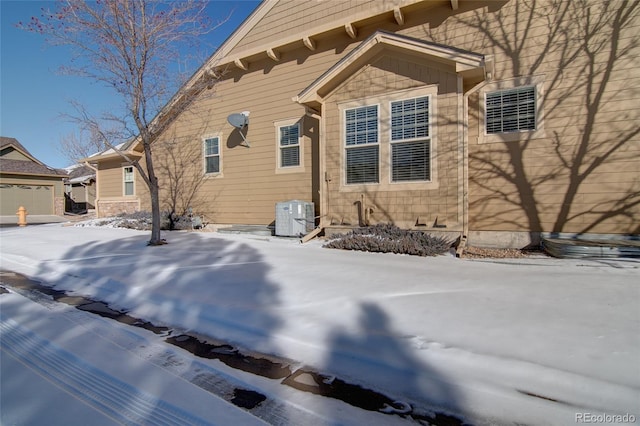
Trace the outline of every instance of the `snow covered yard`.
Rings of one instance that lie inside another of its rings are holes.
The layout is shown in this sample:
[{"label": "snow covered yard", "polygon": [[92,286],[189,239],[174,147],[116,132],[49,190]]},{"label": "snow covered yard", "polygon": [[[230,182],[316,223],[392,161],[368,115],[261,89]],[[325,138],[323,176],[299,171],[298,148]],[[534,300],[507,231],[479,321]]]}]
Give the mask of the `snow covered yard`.
[{"label": "snow covered yard", "polygon": [[[434,408],[465,416],[472,423],[572,424],[596,415],[608,420],[631,419],[637,424],[640,414],[640,264],[637,260],[563,260],[537,257],[508,260],[462,260],[449,256],[429,258],[323,249],[319,240],[301,246],[297,240],[191,232],[164,232],[169,245],[147,248],[148,232],[121,229],[65,227],[60,224],[0,229],[0,268],[28,275],[71,292],[103,301],[159,325],[168,325],[226,341],[247,349],[288,358],[320,372],[357,383],[413,405]],[[327,404],[323,415],[331,418],[336,404]],[[336,414],[335,423],[346,421]]]}]

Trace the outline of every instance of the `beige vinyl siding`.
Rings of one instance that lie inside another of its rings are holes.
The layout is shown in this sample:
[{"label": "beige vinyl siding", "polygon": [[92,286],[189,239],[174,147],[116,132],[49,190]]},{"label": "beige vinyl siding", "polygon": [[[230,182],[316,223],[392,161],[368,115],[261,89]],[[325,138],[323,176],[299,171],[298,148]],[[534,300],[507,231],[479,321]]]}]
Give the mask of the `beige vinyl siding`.
[{"label": "beige vinyl siding", "polygon": [[[281,61],[277,63],[267,59],[252,65],[249,72],[231,73],[211,90],[201,94],[188,112],[181,115],[160,139],[179,138],[185,152],[194,152],[202,143],[202,136],[222,134],[220,145],[222,156],[221,177],[205,177],[192,205],[195,211],[218,223],[271,224],[275,219],[275,206],[277,202],[295,199],[314,202],[319,206],[317,182],[319,177],[313,177],[312,172],[319,173],[316,166],[312,166],[312,154],[317,157],[319,126],[316,119],[304,117],[302,131],[301,172],[277,174],[276,135],[275,122],[297,118],[302,119],[305,114],[305,108],[291,100],[295,96],[341,57],[329,50],[310,57],[300,65],[296,60],[297,54],[284,55]],[[247,148],[241,145],[242,139],[226,119],[228,114],[250,111],[247,137],[251,147]],[[201,150],[193,163],[202,170],[203,166]],[[140,196],[145,207],[148,197]],[[166,181],[166,177],[160,176],[162,186]],[[154,155],[162,155],[158,150]]]},{"label": "beige vinyl siding", "polygon": [[[268,13],[235,47],[231,52],[231,56],[272,44],[277,47],[282,40],[293,36],[300,35],[300,39],[304,36],[314,35],[316,31],[342,26],[354,19],[361,19],[368,15],[374,15],[392,9],[394,5],[399,5],[412,3],[412,1],[388,0],[383,1],[375,0],[322,1],[314,0],[304,1],[294,0],[280,0]],[[389,22],[394,22],[390,13]]]},{"label": "beige vinyl siding", "polygon": [[[559,2],[461,2],[454,12],[450,1],[420,3],[405,7],[405,24],[399,27],[391,15],[377,21],[359,21],[357,40],[352,40],[340,26],[370,9],[388,7],[389,2],[367,1],[278,2],[227,55],[232,59],[265,46],[277,47],[281,41],[315,33],[314,29],[336,27],[329,37],[316,39],[317,50],[305,49],[300,40],[281,49],[279,62],[257,54],[247,59],[248,71],[233,69],[214,88],[199,96],[191,110],[179,116],[162,138],[177,138],[195,169],[202,170],[202,137],[221,134],[222,175],[218,177],[206,177],[193,202],[194,209],[214,222],[269,224],[274,220],[275,203],[293,198],[319,203],[319,189],[326,189],[329,222],[357,224],[358,213],[354,202],[364,199],[367,207],[374,207],[373,222],[392,221],[407,227],[423,224],[446,223],[447,230],[460,229],[463,220],[462,201],[461,136],[458,120],[460,102],[454,70],[417,58],[388,53],[360,69],[338,87],[325,104],[326,173],[332,180],[326,184],[323,170],[319,170],[319,122],[305,118],[303,173],[277,174],[274,122],[304,116],[304,108],[291,100],[374,31],[381,29],[490,56],[494,62],[490,83],[506,81],[518,77],[542,76],[544,134],[536,139],[507,142],[477,143],[484,117],[480,113],[485,91],[481,86],[469,97],[468,142],[469,164],[469,226],[471,230],[637,233],[640,211],[637,194],[640,158],[639,116],[637,106],[640,78],[637,71],[640,25],[637,12],[615,40],[621,56],[614,60],[609,74],[605,74],[612,46],[607,42],[616,9],[628,3],[591,1]],[[431,166],[435,184],[422,189],[391,190],[372,187],[362,193],[341,189],[343,163],[339,103],[430,84],[438,85],[435,147],[438,151]],[[226,121],[228,114],[251,111],[247,136],[252,148],[238,145],[242,140]],[[109,187],[122,191],[120,166],[112,172],[101,171]],[[584,37],[584,18],[588,10],[592,24],[604,16],[602,26],[589,38]],[[137,178],[135,191],[148,206],[143,183]],[[603,84],[605,88],[597,108],[590,104]],[[591,40],[590,52],[580,50],[586,40]],[[547,46],[548,37],[557,37],[558,42]],[[567,14],[561,18],[560,11],[567,6]]]},{"label": "beige vinyl siding", "polygon": [[99,190],[100,198],[119,197],[123,197],[123,172],[122,168],[124,164],[121,158],[100,164],[99,170],[97,172],[97,181],[100,189]]},{"label": "beige vinyl siding", "polygon": [[[470,166],[469,170],[470,228],[474,230],[636,233],[640,209],[637,198],[640,141],[637,132],[640,116],[636,107],[640,84],[640,76],[637,72],[639,19],[636,12],[632,22],[622,28],[617,42],[619,52],[630,49],[612,64],[608,78],[604,80],[609,58],[611,28],[604,25],[594,34],[590,48],[594,61],[591,69],[589,55],[580,50],[580,43],[584,43],[585,17],[588,10],[591,22],[597,22],[604,10],[603,2],[590,1],[558,5],[569,9],[563,20],[552,2],[536,3],[530,27],[526,25],[531,12],[529,4],[513,2],[502,5],[495,3],[462,3],[459,13],[437,26],[420,25],[399,30],[405,34],[494,56],[494,82],[518,76],[544,75],[545,138],[527,141],[478,144],[479,120],[485,119],[477,114],[483,99],[481,92],[470,97],[469,142]],[[450,13],[445,4],[424,16],[425,22]],[[598,107],[587,108],[603,84],[606,88]],[[613,2],[603,22],[612,22],[614,13],[623,3]],[[560,42],[547,47],[547,39],[554,33]],[[584,157],[577,158],[581,144],[586,149]],[[569,210],[564,222],[560,215],[563,207]],[[590,133],[585,137],[588,122],[594,123]],[[596,48],[597,43],[604,40],[604,48]],[[630,138],[620,146],[615,145],[625,138]],[[571,165],[579,172],[571,174]],[[598,166],[589,171],[595,161]],[[493,45],[495,39],[501,46]]]}]

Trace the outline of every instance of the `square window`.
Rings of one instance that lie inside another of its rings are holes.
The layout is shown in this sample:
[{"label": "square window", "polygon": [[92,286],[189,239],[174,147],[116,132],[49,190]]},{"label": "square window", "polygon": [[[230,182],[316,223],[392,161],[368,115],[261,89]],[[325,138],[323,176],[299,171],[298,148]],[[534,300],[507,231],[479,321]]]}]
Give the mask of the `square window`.
[{"label": "square window", "polygon": [[426,181],[430,180],[430,142],[426,141],[398,143],[392,145],[392,162],[391,166],[393,182],[417,181]]},{"label": "square window", "polygon": [[525,86],[511,89],[485,93],[485,124],[486,134],[510,133],[536,130],[536,91],[535,86]]}]

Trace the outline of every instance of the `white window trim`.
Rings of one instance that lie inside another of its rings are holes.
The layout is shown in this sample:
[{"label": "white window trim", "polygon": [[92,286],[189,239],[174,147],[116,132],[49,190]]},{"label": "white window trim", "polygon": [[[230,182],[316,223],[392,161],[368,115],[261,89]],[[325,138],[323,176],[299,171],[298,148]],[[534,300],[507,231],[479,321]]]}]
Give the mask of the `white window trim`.
[{"label": "white window trim", "polygon": [[[342,181],[344,186],[364,186],[379,185],[382,177],[380,164],[381,162],[380,155],[381,157],[381,136],[381,105],[377,102],[366,102],[363,104],[358,104],[341,109],[341,127],[343,146],[343,163],[341,168],[343,173],[343,177]],[[368,143],[351,145],[347,145],[346,140],[346,111],[366,107],[371,107],[376,106],[378,127],[377,132],[377,139],[375,143]],[[357,183],[353,184],[347,183],[347,173],[346,169],[347,159],[347,152],[351,149],[365,148],[366,147],[378,147],[378,182]]]},{"label": "white window trim", "polygon": [[[136,196],[136,170],[134,166],[130,165],[126,165],[122,167],[123,184],[122,191],[123,197],[132,197]],[[131,177],[132,175],[132,179],[130,182],[132,183],[132,194],[126,194],[126,183],[130,181],[128,181],[124,180],[126,179],[126,169],[129,168],[132,170]]]},{"label": "white window trim", "polygon": [[[304,118],[297,117],[276,121],[274,122],[275,134],[275,147],[276,151],[275,154],[276,166],[275,173],[277,174],[300,173],[305,171],[304,160],[304,138],[303,134],[304,124]],[[298,141],[299,153],[299,166],[291,166],[281,167],[280,127],[283,127],[294,126],[292,125],[298,125],[299,133]]]},{"label": "white window trim", "polygon": [[[525,76],[493,82],[486,85],[480,90],[479,107],[479,113],[478,125],[479,123],[478,140],[479,144],[487,143],[510,142],[546,138],[544,123],[544,75],[537,75],[535,76]],[[536,102],[536,130],[502,133],[486,134],[486,94],[492,92],[500,91],[518,88],[531,85],[535,88]]]},{"label": "white window trim", "polygon": [[[429,85],[423,87],[399,90],[381,95],[339,103],[341,147],[341,175],[340,192],[360,192],[374,189],[379,191],[424,190],[430,190],[439,188],[437,158],[437,85]],[[392,182],[391,157],[391,102],[422,97],[430,96],[429,115],[430,137],[430,181],[423,181]],[[378,104],[379,124],[378,132],[379,160],[379,183],[353,184],[346,184],[346,159],[345,110],[365,106],[369,106]]]},{"label": "white window trim", "polygon": [[[434,105],[434,98],[436,97],[431,94],[416,96],[404,97],[389,101],[389,107],[388,126],[390,130],[389,133],[389,182],[393,185],[419,183],[429,183],[433,181],[433,177],[431,168],[433,155],[432,154],[432,133],[434,129],[433,123],[434,115],[432,112],[432,105]],[[394,102],[420,98],[424,97],[428,97],[428,130],[429,136],[407,139],[393,141],[391,137],[391,130],[392,126],[391,122],[392,118],[391,113],[392,109],[390,105]],[[429,180],[405,181],[393,182],[393,165],[392,154],[393,156],[392,146],[396,144],[401,144],[422,141],[428,141],[429,145]]]},{"label": "white window trim", "polygon": [[[216,133],[214,134],[210,134],[202,137],[201,141],[202,159],[202,163],[203,171],[205,178],[219,178],[223,177],[223,164],[222,133]],[[218,148],[219,168],[219,172],[207,172],[206,165],[206,140],[216,138],[218,139]]]}]

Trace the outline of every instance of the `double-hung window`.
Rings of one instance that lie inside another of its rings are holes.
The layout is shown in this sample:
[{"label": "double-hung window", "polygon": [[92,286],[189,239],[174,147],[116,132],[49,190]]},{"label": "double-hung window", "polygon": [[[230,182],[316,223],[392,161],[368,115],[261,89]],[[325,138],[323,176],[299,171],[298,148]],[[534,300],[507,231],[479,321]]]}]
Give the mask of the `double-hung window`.
[{"label": "double-hung window", "polygon": [[300,134],[299,125],[297,122],[296,124],[283,126],[279,127],[279,167],[285,168],[288,167],[295,167],[300,166]]},{"label": "double-hung window", "polygon": [[205,173],[210,174],[220,173],[220,150],[219,137],[213,137],[204,139],[204,147]]},{"label": "double-hung window", "polygon": [[525,86],[511,89],[485,93],[485,124],[486,134],[493,134],[532,131],[536,131],[536,90],[535,86]]},{"label": "double-hung window", "polygon": [[373,105],[354,108],[345,110],[345,130],[346,184],[379,183],[379,135],[378,122],[379,118],[378,109],[378,105]]},{"label": "double-hung window", "polygon": [[135,191],[134,182],[134,166],[127,166],[123,168],[124,196],[130,196],[134,195],[134,189]]},{"label": "double-hung window", "polygon": [[431,140],[430,135],[429,96],[391,102],[391,182],[427,181],[431,180],[430,165]]}]

